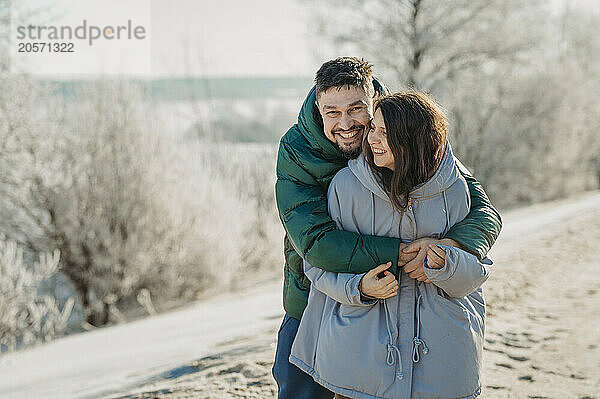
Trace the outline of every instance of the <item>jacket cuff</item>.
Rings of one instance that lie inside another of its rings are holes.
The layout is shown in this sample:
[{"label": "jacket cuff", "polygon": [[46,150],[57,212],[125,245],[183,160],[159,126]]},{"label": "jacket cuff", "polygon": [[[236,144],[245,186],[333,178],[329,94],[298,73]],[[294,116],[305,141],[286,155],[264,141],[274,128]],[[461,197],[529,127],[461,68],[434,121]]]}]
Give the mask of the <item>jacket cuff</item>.
[{"label": "jacket cuff", "polygon": [[346,283],[345,288],[347,297],[350,304],[355,305],[370,306],[377,303],[378,299],[367,299],[362,296],[359,288],[359,284],[362,278],[366,273],[358,274],[349,279]]},{"label": "jacket cuff", "polygon": [[487,258],[480,262],[477,257],[465,251],[456,248],[437,244],[439,248],[444,249],[446,253],[444,266],[440,269],[433,269],[426,266],[423,267],[425,273],[431,282],[446,292],[449,296],[457,298],[467,296],[476,290],[489,278],[492,262]]},{"label": "jacket cuff", "polygon": [[427,266],[426,258],[423,267],[423,269],[427,277],[432,283],[445,281],[451,278],[454,274],[456,270],[456,263],[452,262],[449,262],[449,257],[448,255],[450,247],[443,245],[438,244],[437,246],[445,250],[446,255],[444,261],[444,266],[441,268],[431,268]]}]

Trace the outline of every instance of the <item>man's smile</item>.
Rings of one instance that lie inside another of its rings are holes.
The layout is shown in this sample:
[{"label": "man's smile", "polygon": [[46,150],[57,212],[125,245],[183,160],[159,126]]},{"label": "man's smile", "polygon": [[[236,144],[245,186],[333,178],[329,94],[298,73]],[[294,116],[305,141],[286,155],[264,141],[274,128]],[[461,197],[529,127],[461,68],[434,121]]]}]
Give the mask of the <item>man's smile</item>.
[{"label": "man's smile", "polygon": [[347,130],[340,130],[342,129],[333,132],[333,133],[338,135],[343,139],[349,140],[355,138],[358,134],[362,132],[362,127],[354,127],[354,128]]}]

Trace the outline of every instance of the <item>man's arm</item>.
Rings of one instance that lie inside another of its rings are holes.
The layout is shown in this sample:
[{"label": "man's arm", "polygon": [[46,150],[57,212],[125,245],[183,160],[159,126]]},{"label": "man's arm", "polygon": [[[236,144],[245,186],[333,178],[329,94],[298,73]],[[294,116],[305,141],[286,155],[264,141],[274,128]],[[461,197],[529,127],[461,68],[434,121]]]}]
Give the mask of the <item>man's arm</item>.
[{"label": "man's arm", "polygon": [[467,182],[471,199],[471,208],[466,218],[462,221],[454,225],[447,233],[445,237],[453,240],[460,244],[461,248],[475,255],[480,259],[484,258],[495,242],[500,232],[502,225],[501,216],[491,203],[482,186],[462,163],[457,159],[455,159],[461,173]]},{"label": "man's arm", "polygon": [[391,273],[396,274],[400,240],[394,238],[362,235],[337,229],[336,224],[328,214],[328,203],[325,191],[308,171],[304,169],[289,145],[282,140],[279,149],[277,163],[277,179],[275,187],[276,201],[280,218],[290,241],[299,255],[303,258],[327,271],[344,273],[365,273],[377,265],[392,261]]}]

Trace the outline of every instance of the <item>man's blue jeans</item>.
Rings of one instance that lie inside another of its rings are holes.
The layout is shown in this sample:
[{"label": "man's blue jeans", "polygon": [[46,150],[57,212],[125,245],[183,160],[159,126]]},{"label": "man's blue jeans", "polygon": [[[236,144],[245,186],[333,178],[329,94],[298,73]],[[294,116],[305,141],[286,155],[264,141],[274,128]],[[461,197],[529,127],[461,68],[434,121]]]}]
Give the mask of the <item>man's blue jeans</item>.
[{"label": "man's blue jeans", "polygon": [[278,399],[333,399],[333,393],[317,383],[307,374],[289,362],[290,351],[299,326],[300,321],[286,314],[279,330],[275,359],[272,371],[279,388]]}]

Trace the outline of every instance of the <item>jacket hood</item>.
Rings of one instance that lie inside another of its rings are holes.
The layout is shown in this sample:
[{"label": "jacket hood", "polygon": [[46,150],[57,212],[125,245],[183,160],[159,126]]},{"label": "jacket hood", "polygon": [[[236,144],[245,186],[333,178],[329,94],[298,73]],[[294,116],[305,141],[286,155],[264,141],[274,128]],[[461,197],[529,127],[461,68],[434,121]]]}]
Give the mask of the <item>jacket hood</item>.
[{"label": "jacket hood", "polygon": [[316,86],[313,86],[306,98],[302,106],[299,114],[297,126],[300,132],[306,139],[310,146],[318,151],[327,159],[333,161],[342,161],[344,157],[341,152],[325,135],[322,129],[315,119],[313,111],[316,100]]},{"label": "jacket hood", "polygon": [[[347,162],[338,147],[326,137],[322,128],[316,120],[313,112],[316,99],[316,86],[313,85],[306,98],[302,106],[299,114],[297,126],[299,131],[306,139],[310,146],[320,152],[326,160],[337,162]],[[374,78],[373,83],[377,90],[387,92],[387,89],[378,79]]]},{"label": "jacket hood", "polygon": [[[409,193],[409,197],[416,200],[424,200],[438,195],[450,187],[459,177],[460,173],[454,159],[454,156],[449,142],[447,141],[444,155],[438,168],[433,176],[427,181],[417,186]],[[391,202],[380,181],[370,168],[365,158],[362,153],[357,159],[349,161],[348,167],[361,183],[366,188],[380,198],[388,202]]]}]

